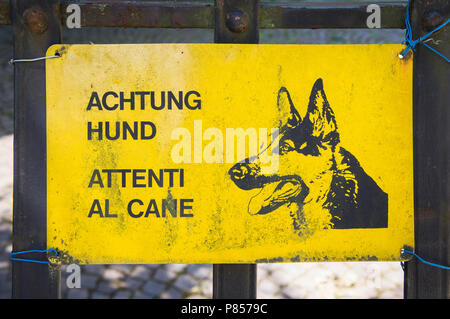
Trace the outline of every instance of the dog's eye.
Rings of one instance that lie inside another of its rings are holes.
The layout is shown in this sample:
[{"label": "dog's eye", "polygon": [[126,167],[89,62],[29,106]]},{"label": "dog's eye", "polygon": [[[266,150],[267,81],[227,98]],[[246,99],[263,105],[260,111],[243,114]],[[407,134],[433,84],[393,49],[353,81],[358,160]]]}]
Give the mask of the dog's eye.
[{"label": "dog's eye", "polygon": [[300,151],[304,150],[307,146],[307,142],[305,142],[297,149]]},{"label": "dog's eye", "polygon": [[295,150],[295,146],[293,142],[294,141],[288,140],[284,140],[280,145],[280,153],[284,153]]}]

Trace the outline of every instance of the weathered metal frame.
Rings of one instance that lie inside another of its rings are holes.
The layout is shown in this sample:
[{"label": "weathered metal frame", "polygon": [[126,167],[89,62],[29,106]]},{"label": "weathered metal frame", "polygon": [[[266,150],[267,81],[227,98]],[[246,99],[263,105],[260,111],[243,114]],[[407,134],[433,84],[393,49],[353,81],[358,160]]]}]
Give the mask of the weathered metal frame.
[{"label": "weathered metal frame", "polygon": [[[214,2],[174,2],[98,0],[79,3],[82,12],[81,23],[82,27],[110,27],[133,28],[214,28],[216,15]],[[369,4],[378,4],[381,10],[381,28],[394,29],[405,28],[404,19],[407,1],[378,2],[330,3],[299,2],[297,3],[261,2],[259,6],[258,24],[260,29],[271,29],[302,28],[306,29],[323,28],[367,28],[365,22],[368,15],[366,9]],[[7,25],[11,24],[10,8],[8,0],[0,0],[0,25]],[[75,1],[61,0],[59,12],[62,26],[67,17],[66,9],[69,4]]]},{"label": "weathered metal frame", "polygon": [[[240,43],[258,43],[258,29],[284,29],[366,28],[367,8],[368,4],[377,4],[381,9],[381,29],[404,29],[407,1],[380,2],[330,3],[267,3],[256,0],[216,0],[215,4],[211,2],[190,2],[116,1],[100,0],[80,3],[82,13],[81,27],[172,28],[215,28],[215,42]],[[415,239],[416,251],[426,258],[442,264],[449,264],[449,247],[448,170],[447,166],[449,151],[447,137],[449,114],[446,109],[449,100],[448,77],[448,64],[430,51],[419,45],[414,56],[413,102],[414,124]],[[30,64],[15,64],[14,189],[13,248],[16,251],[46,248],[45,159],[45,67],[43,61]],[[61,26],[67,17],[66,9],[71,0],[0,0],[0,25],[13,25],[14,35],[14,55],[15,59],[43,56],[49,45],[60,42]],[[14,262],[13,267],[13,298],[59,298],[59,269],[52,266]],[[214,298],[256,298],[256,265],[251,264],[214,265],[213,282]],[[424,265],[414,259],[405,266],[405,298],[450,298],[450,281],[447,272]],[[411,13],[415,39],[436,25],[436,17],[449,18],[450,6],[449,0],[414,0]],[[41,9],[46,17],[47,28],[36,22],[34,15],[28,24],[23,13],[30,7]],[[447,28],[435,35],[433,41],[441,41],[440,50],[450,50],[450,32]]]}]

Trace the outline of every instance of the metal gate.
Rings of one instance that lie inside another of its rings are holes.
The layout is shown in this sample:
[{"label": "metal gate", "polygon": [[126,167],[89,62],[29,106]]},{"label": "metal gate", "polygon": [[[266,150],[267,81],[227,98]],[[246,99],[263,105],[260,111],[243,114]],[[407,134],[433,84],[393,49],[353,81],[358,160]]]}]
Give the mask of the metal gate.
[{"label": "metal gate", "polygon": [[[294,3],[262,2],[255,0],[217,0],[213,2],[189,2],[115,1],[101,0],[97,1],[76,2],[81,8],[81,26],[86,27],[154,28],[205,28],[214,29],[214,38],[216,43],[258,43],[260,29],[312,29],[367,28],[368,5],[378,5],[381,13],[381,29],[404,29],[407,1],[381,2],[326,3]],[[448,158],[448,122],[449,114],[446,109],[449,100],[448,77],[450,65],[419,44],[414,51],[414,77],[413,81],[415,218],[415,248],[422,256],[441,264],[448,264],[449,259]],[[14,154],[13,251],[21,251],[46,248],[46,124],[45,63],[41,61],[29,64],[14,64]],[[67,17],[66,9],[73,2],[68,0],[0,0],[0,25],[13,25],[14,39],[14,59],[42,57],[50,45],[61,43],[61,28]],[[42,264],[14,262],[12,267],[13,281],[12,293],[14,298],[60,298],[60,266]],[[220,264],[213,267],[213,298],[256,298],[257,264]],[[404,297],[409,298],[449,298],[450,282],[445,270],[430,267],[414,259],[405,264]],[[436,27],[449,17],[450,7],[448,0],[414,0],[410,9],[413,38],[417,38]],[[450,50],[450,33],[447,27],[434,35],[433,40],[443,53]]]}]

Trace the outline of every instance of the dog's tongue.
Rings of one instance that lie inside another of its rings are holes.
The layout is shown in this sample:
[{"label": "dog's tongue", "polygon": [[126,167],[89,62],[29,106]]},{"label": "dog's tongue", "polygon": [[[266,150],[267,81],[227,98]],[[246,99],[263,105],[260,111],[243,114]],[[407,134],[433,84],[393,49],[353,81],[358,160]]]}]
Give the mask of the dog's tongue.
[{"label": "dog's tongue", "polygon": [[270,183],[265,185],[258,194],[251,198],[249,205],[248,210],[251,215],[260,214],[266,214],[285,203],[291,198],[296,197],[300,192],[301,185],[296,181],[283,181],[281,182],[276,182]]}]

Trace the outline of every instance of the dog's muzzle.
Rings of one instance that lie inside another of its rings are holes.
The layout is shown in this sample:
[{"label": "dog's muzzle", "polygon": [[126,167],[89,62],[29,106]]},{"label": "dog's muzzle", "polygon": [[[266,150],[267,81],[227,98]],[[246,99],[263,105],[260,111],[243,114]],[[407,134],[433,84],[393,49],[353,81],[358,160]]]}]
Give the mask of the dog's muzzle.
[{"label": "dog's muzzle", "polygon": [[230,176],[232,181],[240,188],[244,190],[248,190],[262,187],[264,183],[265,176],[261,175],[261,168],[255,163],[237,163],[228,172]]}]

